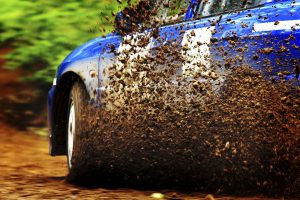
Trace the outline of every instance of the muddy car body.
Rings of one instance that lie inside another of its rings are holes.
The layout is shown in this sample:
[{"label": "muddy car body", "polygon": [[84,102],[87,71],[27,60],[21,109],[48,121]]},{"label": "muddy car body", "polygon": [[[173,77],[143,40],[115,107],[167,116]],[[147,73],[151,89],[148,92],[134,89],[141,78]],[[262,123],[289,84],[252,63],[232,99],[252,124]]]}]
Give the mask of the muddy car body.
[{"label": "muddy car body", "polygon": [[[74,83],[80,80],[83,84],[91,102],[101,108],[102,93],[109,89],[109,79],[107,71],[110,66],[120,61],[120,56],[126,54],[128,40],[135,41],[139,34],[149,39],[149,43],[136,51],[131,56],[131,60],[138,56],[151,55],[160,45],[170,45],[175,44],[176,51],[181,53],[184,60],[179,73],[190,75],[197,69],[199,63],[208,69],[207,73],[211,74],[210,67],[213,63],[220,67],[212,73],[224,74],[228,73],[228,66],[238,66],[245,63],[258,70],[262,69],[266,77],[273,80],[284,79],[290,81],[295,85],[299,85],[300,46],[300,2],[287,0],[278,1],[272,0],[260,0],[246,1],[241,3],[227,0],[221,1],[211,1],[207,4],[202,1],[193,0],[186,8],[186,14],[179,22],[161,26],[158,30],[159,37],[154,37],[150,34],[151,30],[145,30],[139,33],[134,33],[124,36],[115,33],[100,37],[88,42],[72,52],[62,63],[59,67],[48,97],[48,106],[50,134],[50,152],[52,156],[68,154],[67,149],[68,132],[70,128],[70,114],[72,110],[70,106],[70,92]],[[218,86],[225,80],[220,78]]]}]

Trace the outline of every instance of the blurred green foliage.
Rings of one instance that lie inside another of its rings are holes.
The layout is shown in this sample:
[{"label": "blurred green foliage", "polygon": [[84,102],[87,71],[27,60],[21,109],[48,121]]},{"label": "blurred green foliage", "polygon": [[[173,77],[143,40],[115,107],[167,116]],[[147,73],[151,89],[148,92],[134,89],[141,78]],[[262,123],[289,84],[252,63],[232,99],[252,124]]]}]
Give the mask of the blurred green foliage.
[{"label": "blurred green foliage", "polygon": [[[58,65],[70,52],[80,45],[91,39],[109,32],[112,30],[114,17],[112,16],[112,12],[116,13],[121,7],[116,0],[23,0],[2,0],[0,8],[0,46],[8,46],[12,47],[13,51],[7,55],[7,67],[12,69],[19,68],[26,70],[32,74],[28,79],[47,83],[51,82],[54,76]],[[107,15],[110,19],[105,19]]]}]

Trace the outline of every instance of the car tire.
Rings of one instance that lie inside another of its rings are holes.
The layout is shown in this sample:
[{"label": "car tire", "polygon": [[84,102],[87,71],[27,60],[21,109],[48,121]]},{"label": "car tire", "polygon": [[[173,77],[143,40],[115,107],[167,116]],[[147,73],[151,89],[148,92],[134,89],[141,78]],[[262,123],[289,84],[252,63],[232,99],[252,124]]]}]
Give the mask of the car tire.
[{"label": "car tire", "polygon": [[80,154],[81,136],[83,132],[84,128],[84,122],[82,116],[85,116],[85,111],[87,110],[88,102],[88,94],[85,85],[80,81],[76,81],[72,86],[69,97],[68,109],[67,132],[67,161],[69,172],[69,176],[73,177],[75,180],[76,174],[80,174],[80,160],[79,156]]}]

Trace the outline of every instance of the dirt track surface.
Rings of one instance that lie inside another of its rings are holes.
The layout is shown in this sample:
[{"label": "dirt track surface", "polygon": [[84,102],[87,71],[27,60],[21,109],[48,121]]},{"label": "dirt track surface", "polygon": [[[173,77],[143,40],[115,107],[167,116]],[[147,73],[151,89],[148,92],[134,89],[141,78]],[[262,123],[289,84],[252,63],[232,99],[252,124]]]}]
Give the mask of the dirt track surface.
[{"label": "dirt track surface", "polygon": [[[70,184],[65,181],[65,177],[67,173],[66,161],[64,157],[59,157],[51,158],[48,154],[48,143],[46,138],[40,137],[19,131],[0,123],[0,149],[1,153],[0,158],[0,199],[151,199],[151,193],[158,192],[165,194],[165,199],[203,199],[214,200],[205,196],[208,194],[186,193],[182,193],[178,191],[145,191],[133,189],[115,189],[93,188],[89,188],[82,186],[77,186]],[[256,200],[267,199],[271,200],[273,198],[255,197],[251,198],[241,197],[214,197],[218,200]]]}]

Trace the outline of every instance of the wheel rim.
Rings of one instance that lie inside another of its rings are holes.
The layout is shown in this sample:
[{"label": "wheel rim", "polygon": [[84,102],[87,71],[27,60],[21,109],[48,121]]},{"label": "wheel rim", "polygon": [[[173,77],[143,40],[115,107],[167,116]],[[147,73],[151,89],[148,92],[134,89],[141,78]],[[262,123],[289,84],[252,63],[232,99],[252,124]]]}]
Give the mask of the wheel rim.
[{"label": "wheel rim", "polygon": [[75,113],[74,102],[72,101],[70,105],[69,117],[68,124],[68,164],[70,169],[72,166],[71,159],[72,161],[73,147],[74,142],[75,128]]}]

